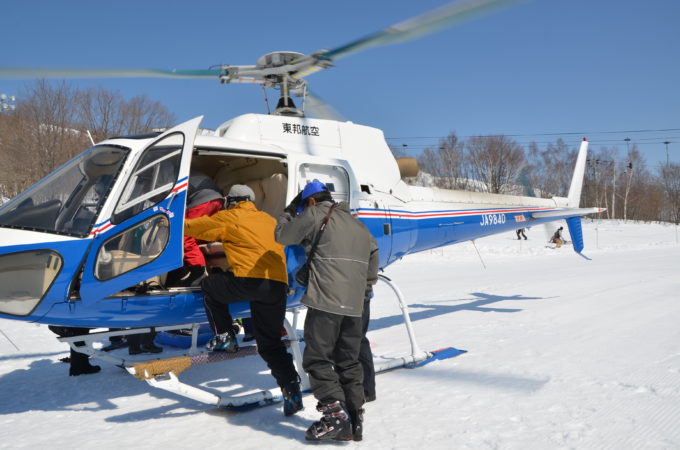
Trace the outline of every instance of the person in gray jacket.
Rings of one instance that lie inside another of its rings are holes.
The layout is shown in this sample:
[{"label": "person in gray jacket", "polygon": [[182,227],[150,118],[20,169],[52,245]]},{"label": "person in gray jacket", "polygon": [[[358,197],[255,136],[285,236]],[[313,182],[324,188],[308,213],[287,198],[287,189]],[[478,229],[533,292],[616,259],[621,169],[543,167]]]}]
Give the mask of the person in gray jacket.
[{"label": "person in gray jacket", "polygon": [[352,215],[346,202],[335,204],[330,193],[324,183],[314,180],[303,189],[278,219],[275,234],[276,241],[285,245],[302,244],[307,255],[326,216],[330,213],[328,222],[320,237],[315,253],[310,263],[310,274],[307,290],[301,301],[308,307],[304,328],[305,349],[303,359],[303,367],[308,374],[313,392],[319,402],[317,408],[322,414],[321,419],[310,426],[306,433],[306,440],[362,440],[364,394],[359,354],[362,337],[362,313],[366,289],[377,282],[378,252],[376,241],[365,226]]}]

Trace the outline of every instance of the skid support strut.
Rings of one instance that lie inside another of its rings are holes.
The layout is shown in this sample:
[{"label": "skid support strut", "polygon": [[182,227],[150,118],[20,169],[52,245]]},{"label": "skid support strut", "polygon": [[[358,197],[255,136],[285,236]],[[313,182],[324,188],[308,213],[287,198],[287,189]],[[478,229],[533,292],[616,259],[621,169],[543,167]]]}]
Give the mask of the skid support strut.
[{"label": "skid support strut", "polygon": [[401,310],[409,340],[411,349],[411,355],[399,357],[389,358],[379,361],[374,361],[376,372],[386,371],[394,368],[414,366],[432,357],[431,353],[421,350],[416,340],[409,314],[408,307],[400,290],[386,275],[379,274],[378,279],[386,284],[395,294]]}]

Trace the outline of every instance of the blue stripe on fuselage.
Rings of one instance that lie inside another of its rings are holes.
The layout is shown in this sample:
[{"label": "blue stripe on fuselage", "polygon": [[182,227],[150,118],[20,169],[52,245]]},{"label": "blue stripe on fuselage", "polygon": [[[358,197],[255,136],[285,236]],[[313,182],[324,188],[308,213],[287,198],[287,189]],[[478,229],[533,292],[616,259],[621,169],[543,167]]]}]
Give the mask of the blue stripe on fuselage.
[{"label": "blue stripe on fuselage", "polygon": [[[557,208],[517,207],[493,208],[462,210],[442,210],[420,211],[376,209],[361,208],[355,211],[357,218],[363,222],[379,241],[381,255],[380,266],[384,267],[408,254],[517,229],[528,225],[529,221],[536,224],[536,220],[531,218],[531,213],[539,211],[553,211]],[[391,236],[384,236],[384,223],[390,223]]]}]

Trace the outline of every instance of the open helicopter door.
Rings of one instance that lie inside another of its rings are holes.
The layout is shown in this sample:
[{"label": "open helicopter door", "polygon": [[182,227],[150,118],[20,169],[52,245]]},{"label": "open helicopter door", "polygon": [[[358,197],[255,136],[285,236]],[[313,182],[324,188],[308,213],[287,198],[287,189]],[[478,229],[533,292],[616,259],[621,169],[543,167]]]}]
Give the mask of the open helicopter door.
[{"label": "open helicopter door", "polygon": [[195,136],[202,117],[198,117],[171,129],[157,137],[155,141],[146,147],[135,150],[131,156],[118,188],[119,196],[114,201],[109,217],[101,218],[94,230],[95,238],[84,266],[80,289],[81,298],[85,301],[98,300],[182,265],[184,215],[191,156]]}]

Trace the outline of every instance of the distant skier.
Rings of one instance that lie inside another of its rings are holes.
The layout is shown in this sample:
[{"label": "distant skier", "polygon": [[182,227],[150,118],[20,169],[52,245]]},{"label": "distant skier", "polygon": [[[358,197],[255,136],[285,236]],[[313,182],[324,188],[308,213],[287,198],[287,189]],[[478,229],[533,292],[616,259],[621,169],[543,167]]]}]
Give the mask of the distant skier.
[{"label": "distant skier", "polygon": [[550,241],[552,243],[556,244],[556,248],[560,248],[564,242],[562,235],[562,233],[563,227],[559,227],[553,235]]},{"label": "distant skier", "polygon": [[517,238],[519,241],[523,236],[524,240],[528,240],[527,239],[524,228],[520,228],[516,230]]}]

